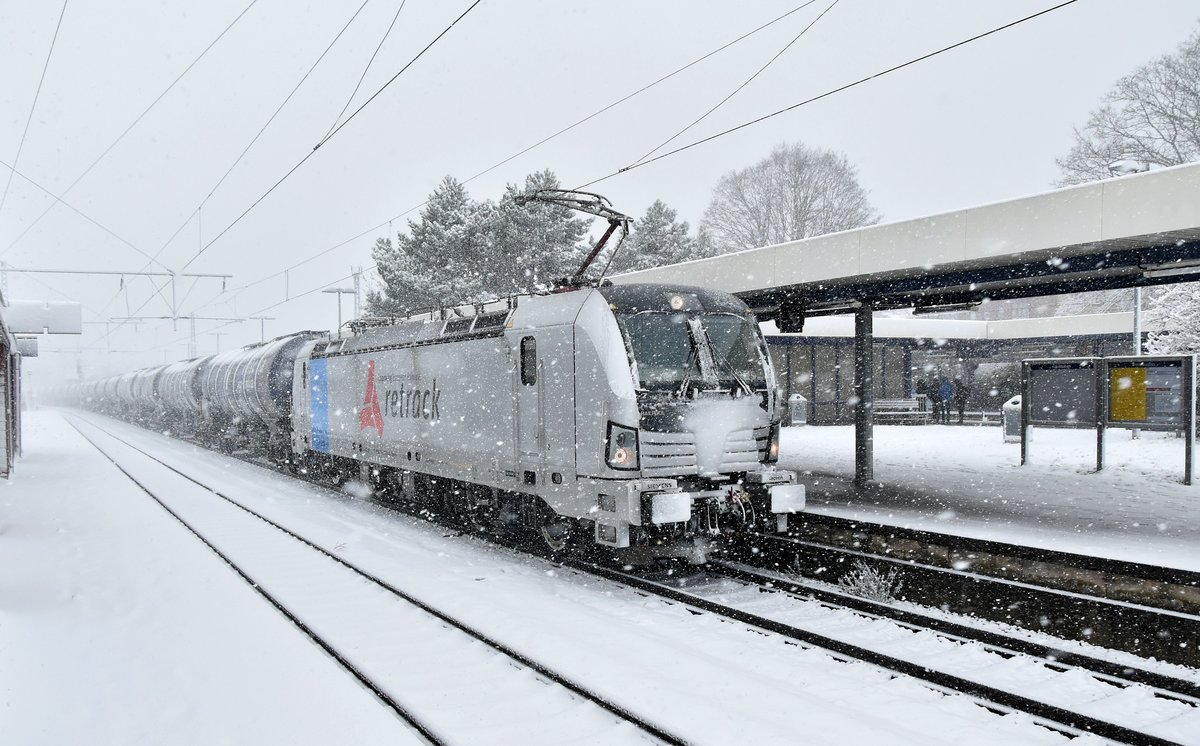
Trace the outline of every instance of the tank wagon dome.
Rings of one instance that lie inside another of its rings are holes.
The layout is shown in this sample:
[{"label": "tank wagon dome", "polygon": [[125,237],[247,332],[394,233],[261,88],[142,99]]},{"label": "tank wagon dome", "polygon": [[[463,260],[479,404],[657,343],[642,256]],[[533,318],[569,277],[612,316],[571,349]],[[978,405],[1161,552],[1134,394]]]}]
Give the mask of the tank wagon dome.
[{"label": "tank wagon dome", "polygon": [[726,292],[703,287],[653,283],[644,284],[610,285],[599,288],[599,292],[617,310],[623,313],[634,313],[651,310],[666,311],[695,311],[711,313],[724,313],[747,314],[751,310],[742,300]]}]

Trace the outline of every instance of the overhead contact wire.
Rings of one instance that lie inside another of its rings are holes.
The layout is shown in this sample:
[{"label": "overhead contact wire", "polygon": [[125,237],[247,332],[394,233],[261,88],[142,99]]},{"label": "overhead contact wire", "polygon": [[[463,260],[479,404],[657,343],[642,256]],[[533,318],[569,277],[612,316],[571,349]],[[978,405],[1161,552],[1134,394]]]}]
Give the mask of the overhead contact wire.
[{"label": "overhead contact wire", "polygon": [[783,114],[858,86],[987,37],[1076,3],[1079,0],[1066,0],[1059,4],[936,50],[815,96],[709,136],[636,164],[627,166],[607,175],[588,182],[576,188],[581,189],[660,160],[664,159]]},{"label": "overhead contact wire", "polygon": [[359,79],[349,97],[327,132],[325,136],[327,138],[332,132],[360,89],[363,82],[379,52],[386,41],[395,25],[398,18],[406,3],[406,0],[402,0],[391,22],[367,63]]},{"label": "overhead contact wire", "polygon": [[[197,207],[174,232],[152,257],[152,263],[157,263],[158,258],[201,210],[244,158],[315,70],[366,6],[369,0],[365,0],[343,26],[271,115],[220,178],[209,190],[207,194]],[[154,299],[153,294],[136,309],[133,315],[139,312]],[[108,309],[118,296],[114,296],[104,305],[102,312]],[[142,268],[144,272],[149,263]]]},{"label": "overhead contact wire", "polygon": [[[191,70],[241,19],[259,0],[252,0],[239,14],[154,100],[67,188],[61,193],[64,197],[101,162],[124,138]],[[62,200],[57,199],[13,241],[0,253],[1,257],[10,250]]]},{"label": "overhead contact wire", "polygon": [[0,195],[0,214],[2,214],[11,183],[13,173],[19,161],[36,108],[56,43],[67,6],[69,0],[64,0],[42,71],[16,153],[13,163],[13,168],[10,169],[3,195]]},{"label": "overhead contact wire", "polygon": [[[800,102],[660,155],[638,164],[620,169],[606,176],[591,181],[576,188],[584,188],[653,162],[664,159],[702,144],[756,124],[813,102],[836,94],[963,46],[1074,4],[1078,0],[1066,0],[1061,3],[920,56]],[[307,296],[330,284],[335,284],[354,276],[352,274],[308,291],[290,297],[256,311],[252,315],[257,315],[299,298]],[[227,323],[214,328],[219,329],[231,324]],[[372,265],[371,269],[376,269],[378,265]],[[168,345],[181,340],[165,343]]]},{"label": "overhead contact wire", "polygon": [[[808,1],[751,30],[642,87],[614,101],[585,117],[532,144],[466,179],[461,183],[468,184],[521,156],[549,142],[623,103],[658,85],[736,44],[760,32],[812,4],[817,0]],[[428,202],[422,202],[360,233],[277,272],[228,291],[236,293],[275,278],[375,232],[387,225],[408,215],[424,206]]]},{"label": "overhead contact wire", "polygon": [[777,53],[754,73],[720,101],[696,119],[644,155],[631,165],[635,165],[645,160],[694,127],[713,113],[740,92],[776,61],[826,15],[840,0],[833,0],[833,2],[794,37]]},{"label": "overhead contact wire", "polygon": [[[609,175],[585,184],[578,188],[586,187],[633,169],[662,159],[784,113],[821,99],[826,98],[864,83],[918,63],[1045,15],[1075,3],[1078,0],[1066,0],[1059,4],[981,33],[931,52],[806,100],[750,121],[635,165],[621,169]],[[270,305],[254,313],[258,314],[321,289],[317,288]],[[338,279],[335,283],[353,276],[353,273],[345,278]]]},{"label": "overhead contact wire", "polygon": [[56,203],[60,203],[76,214],[139,254],[169,271],[171,270],[157,261],[148,253],[77,208],[65,200],[62,195],[54,193],[28,175],[20,171],[13,166],[0,159],[0,165],[9,170],[10,175],[15,174],[44,193],[55,199]]},{"label": "overhead contact wire", "polygon": [[186,269],[257,206],[315,154],[319,148],[336,135],[395,81],[451,30],[460,21],[484,0],[475,0],[473,3],[399,71],[392,77],[329,134],[319,142],[297,163],[216,236],[201,248],[181,269]]}]

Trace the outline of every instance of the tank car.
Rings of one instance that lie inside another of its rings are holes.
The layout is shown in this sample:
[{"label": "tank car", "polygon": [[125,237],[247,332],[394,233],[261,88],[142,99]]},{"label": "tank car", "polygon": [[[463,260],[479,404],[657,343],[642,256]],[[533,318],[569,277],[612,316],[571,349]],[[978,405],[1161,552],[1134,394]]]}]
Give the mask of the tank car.
[{"label": "tank car", "polygon": [[198,435],[201,427],[201,400],[202,394],[199,384],[199,371],[211,357],[203,357],[171,363],[162,370],[157,383],[157,393],[161,415],[161,425],[176,433],[191,436]]},{"label": "tank car", "polygon": [[178,392],[181,406],[198,405],[199,431],[207,439],[218,443],[229,450],[244,448],[266,451],[273,460],[286,462],[290,452],[294,361],[307,340],[320,335],[316,332],[300,332],[203,359],[194,369],[192,383],[187,382],[188,369],[179,370]]},{"label": "tank car", "polygon": [[292,399],[292,446],[297,463],[308,469],[358,473],[382,489],[460,513],[484,525],[534,527],[552,549],[561,549],[573,538],[613,548],[637,561],[663,556],[702,561],[717,538],[751,527],[785,530],[788,515],[804,508],[804,489],[793,473],[775,468],[779,438],[778,393],[769,357],[752,312],[733,295],[701,288],[660,285],[607,285],[511,299],[497,304],[439,312],[370,328],[359,327],[350,337],[309,341],[297,356]]}]

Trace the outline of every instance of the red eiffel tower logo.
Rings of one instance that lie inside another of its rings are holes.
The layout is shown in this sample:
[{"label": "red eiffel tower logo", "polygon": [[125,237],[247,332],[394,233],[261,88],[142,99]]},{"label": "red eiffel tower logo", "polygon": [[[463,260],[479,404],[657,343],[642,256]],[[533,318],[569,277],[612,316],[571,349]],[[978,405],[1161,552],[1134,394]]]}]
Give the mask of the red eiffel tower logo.
[{"label": "red eiffel tower logo", "polygon": [[359,413],[360,431],[371,427],[375,428],[381,437],[384,432],[384,424],[377,393],[375,381],[375,360],[369,360],[368,375],[366,392],[362,408]]}]

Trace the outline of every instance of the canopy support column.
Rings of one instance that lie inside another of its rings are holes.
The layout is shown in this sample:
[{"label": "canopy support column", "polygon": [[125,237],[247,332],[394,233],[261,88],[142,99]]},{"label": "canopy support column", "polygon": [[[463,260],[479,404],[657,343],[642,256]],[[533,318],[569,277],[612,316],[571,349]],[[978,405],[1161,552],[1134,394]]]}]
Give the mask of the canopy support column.
[{"label": "canopy support column", "polygon": [[873,306],[870,301],[864,301],[855,311],[854,373],[855,415],[855,484],[861,486],[873,480]]}]

